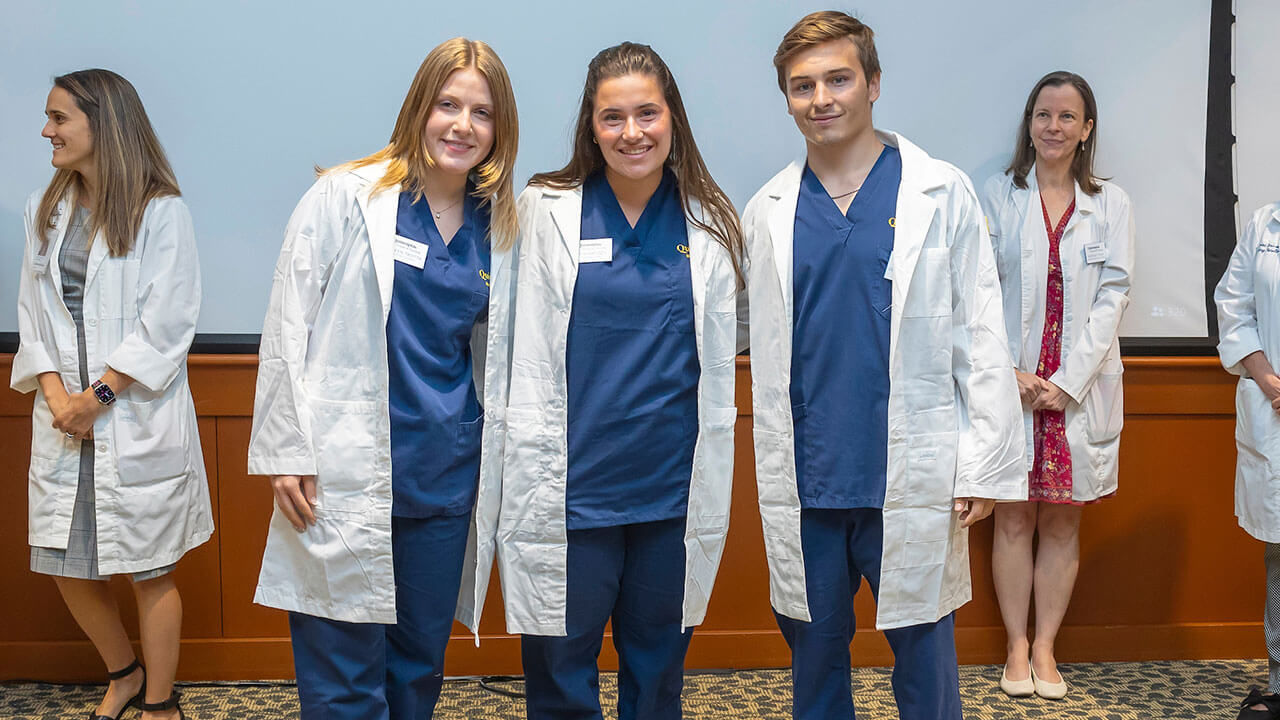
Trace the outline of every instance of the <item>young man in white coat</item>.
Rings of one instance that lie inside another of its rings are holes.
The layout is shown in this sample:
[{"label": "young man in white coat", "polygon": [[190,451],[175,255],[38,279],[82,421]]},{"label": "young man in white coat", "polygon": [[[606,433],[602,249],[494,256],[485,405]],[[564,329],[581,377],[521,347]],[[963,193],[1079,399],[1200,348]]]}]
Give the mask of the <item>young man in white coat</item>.
[{"label": "young man in white coat", "polygon": [[807,15],[786,34],[774,58],[780,89],[806,142],[807,155],[767,182],[745,209],[757,475],[774,610],[792,653],[795,718],[853,718],[849,646],[854,633],[853,596],[865,576],[878,600],[877,628],[884,630],[897,659],[892,681],[901,718],[961,718],[952,612],[970,598],[966,528],[990,513],[996,500],[1025,500],[1027,483],[1018,395],[1006,341],[997,276],[978,201],[967,176],[893,133],[874,131],[871,106],[879,94],[880,71],[871,29],[845,13],[825,11]]}]

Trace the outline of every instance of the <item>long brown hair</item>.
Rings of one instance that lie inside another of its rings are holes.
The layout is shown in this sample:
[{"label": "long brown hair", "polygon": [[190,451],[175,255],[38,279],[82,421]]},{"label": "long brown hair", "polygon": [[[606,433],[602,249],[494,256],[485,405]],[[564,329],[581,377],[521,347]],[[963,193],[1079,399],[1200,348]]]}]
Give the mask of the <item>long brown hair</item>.
[{"label": "long brown hair", "polygon": [[518,143],[518,122],[515,98],[507,71],[495,52],[484,42],[458,37],[443,42],[430,51],[417,71],[402,105],[388,145],[371,155],[337,166],[329,171],[344,171],[382,162],[389,162],[388,170],[372,189],[373,194],[399,185],[421,198],[426,172],[435,165],[425,148],[424,131],[435,101],[449,76],[457,70],[476,69],[486,80],[494,98],[495,138],[490,154],[471,171],[476,181],[475,195],[490,208],[492,245],[501,250],[512,246],[518,230],[512,186],[512,179]]},{"label": "long brown hair", "polygon": [[[55,77],[53,85],[68,92],[88,118],[96,176],[93,180],[98,192],[90,210],[89,241],[99,232],[103,232],[110,255],[117,257],[127,254],[132,248],[148,204],[153,198],[181,195],[175,176],[135,89],[125,78],[107,69],[87,69]],[[72,191],[84,191],[84,180],[76,170],[58,169],[44,193],[36,214],[36,228],[54,228],[54,212],[58,203]]]},{"label": "long brown hair", "polygon": [[1071,173],[1075,182],[1088,194],[1093,195],[1101,192],[1100,178],[1094,174],[1094,159],[1097,135],[1097,104],[1090,86],[1081,75],[1066,71],[1055,71],[1044,76],[1036,84],[1028,96],[1018,131],[1012,160],[1005,172],[1012,175],[1014,185],[1022,190],[1027,188],[1026,178],[1037,158],[1030,134],[1030,126],[1035,105],[1041,91],[1048,86],[1058,87],[1068,85],[1074,87],[1082,97],[1085,111],[1084,122],[1092,121],[1092,130],[1083,144],[1077,145],[1071,165]]},{"label": "long brown hair", "polygon": [[[572,157],[563,169],[535,174],[528,184],[567,190],[580,187],[590,175],[605,165],[603,154],[594,141],[593,123],[594,105],[599,85],[604,80],[631,75],[641,75],[653,78],[660,87],[672,116],[672,145],[666,164],[676,177],[682,208],[691,223],[707,232],[728,251],[735,273],[742,279],[741,261],[743,250],[742,230],[732,203],[711,176],[697,148],[677,85],[667,65],[650,46],[627,42],[600,51],[589,64],[573,141]],[[690,198],[697,201],[710,222],[691,214]]]}]

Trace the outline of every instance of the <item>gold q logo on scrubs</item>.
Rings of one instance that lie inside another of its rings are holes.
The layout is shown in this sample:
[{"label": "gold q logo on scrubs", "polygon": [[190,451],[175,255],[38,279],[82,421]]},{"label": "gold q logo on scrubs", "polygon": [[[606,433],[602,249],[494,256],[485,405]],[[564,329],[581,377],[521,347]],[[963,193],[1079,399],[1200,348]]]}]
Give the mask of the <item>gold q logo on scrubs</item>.
[{"label": "gold q logo on scrubs", "polygon": [[483,269],[479,269],[478,272],[479,276],[485,283],[486,287],[490,287],[490,274]]},{"label": "gold q logo on scrubs", "polygon": [[890,217],[888,220],[888,225],[892,228],[896,228],[896,217]]},{"label": "gold q logo on scrubs", "polygon": [[679,252],[687,258],[690,258],[690,249],[688,245],[684,244],[679,244],[675,247]]}]

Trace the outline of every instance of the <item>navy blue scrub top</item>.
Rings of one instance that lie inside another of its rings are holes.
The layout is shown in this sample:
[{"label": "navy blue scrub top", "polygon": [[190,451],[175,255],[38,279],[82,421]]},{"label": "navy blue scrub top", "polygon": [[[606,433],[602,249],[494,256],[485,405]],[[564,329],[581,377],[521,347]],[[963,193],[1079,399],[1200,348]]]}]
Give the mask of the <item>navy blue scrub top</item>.
[{"label": "navy blue scrub top", "polygon": [[898,149],[886,146],[844,215],[806,164],[802,179],[795,220],[793,254],[794,319],[790,393],[795,434],[797,482],[802,508],[883,508],[886,483],[891,284],[884,276],[893,247],[896,200],[901,177],[901,159]]},{"label": "navy blue scrub top", "polygon": [[393,504],[393,516],[419,518],[469,514],[477,494],[482,415],[473,381],[470,342],[474,325],[487,319],[490,250],[488,244],[489,214],[470,193],[474,190],[469,183],[463,207],[464,223],[446,246],[424,199],[414,203],[412,192],[401,192],[395,234],[429,246],[423,269],[396,260],[392,298],[387,325]]},{"label": "navy blue scrub top", "polygon": [[580,263],[573,297],[566,352],[568,428],[567,528],[586,529],[669,519],[685,515],[697,432],[697,387],[700,371],[695,338],[692,288],[685,219],[674,177],[668,171],[634,227],[630,226],[602,170],[587,179],[583,187],[581,238],[612,238],[612,262]]}]

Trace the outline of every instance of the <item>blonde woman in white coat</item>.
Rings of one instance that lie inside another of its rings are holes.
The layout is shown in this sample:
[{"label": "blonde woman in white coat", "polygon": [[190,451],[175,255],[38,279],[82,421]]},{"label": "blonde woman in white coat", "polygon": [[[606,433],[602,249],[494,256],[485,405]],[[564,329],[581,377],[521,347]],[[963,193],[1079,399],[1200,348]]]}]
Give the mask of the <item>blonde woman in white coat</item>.
[{"label": "blonde woman in white coat", "polygon": [[[172,171],[133,85],[115,73],[94,69],[58,76],[48,97],[43,135],[53,143],[54,178],[43,192],[33,194],[25,213],[26,245],[19,288],[19,348],[12,365],[11,387],[21,392],[35,391],[29,483],[31,570],[54,576],[68,609],[102,656],[111,682],[90,719],[117,718],[131,705],[140,707],[145,720],[182,716],[172,684],[179,656],[182,606],[171,572],[182,555],[211,537],[212,514],[186,365],[200,304],[200,275],[191,220]],[[146,671],[135,657],[107,578],[127,574],[135,591]]]},{"label": "blonde woman in white coat", "polygon": [[[1002,504],[996,507],[992,571],[1007,635],[1008,658],[999,686],[1011,695],[1062,698],[1068,689],[1057,668],[1053,644],[1070,600],[1079,562],[1078,540],[1081,506],[1115,493],[1122,408],[1119,327],[1130,289],[1134,230],[1128,196],[1118,187],[1093,175],[1097,105],[1086,81],[1074,73],[1054,72],[1040,79],[1028,97],[1010,169],[987,182],[984,195],[989,229],[995,249],[1009,341],[1024,411],[1030,475],[1028,502]],[[1034,641],[1028,642],[1027,622],[1032,596],[1036,607]],[[1040,542],[1033,558],[1032,539],[1038,533]]]},{"label": "blonde woman in white coat", "polygon": [[1270,667],[1269,694],[1251,692],[1239,717],[1271,718],[1273,710],[1280,711],[1280,590],[1280,493],[1271,468],[1280,466],[1280,381],[1274,366],[1280,355],[1280,202],[1257,209],[1246,226],[1214,295],[1219,317],[1219,351],[1222,364],[1230,372],[1240,377],[1236,393],[1237,428],[1235,435],[1238,452],[1235,487],[1235,507],[1240,527],[1265,544],[1264,556],[1267,576],[1264,627]]},{"label": "blonde woman in white coat", "polygon": [[518,132],[514,94],[505,67],[488,44],[456,37],[435,47],[422,62],[405,97],[388,145],[372,155],[325,171],[299,203],[286,230],[263,333],[248,467],[251,474],[270,475],[275,501],[255,602],[288,611],[302,718],[430,719],[441,689],[445,651],[455,617],[475,631],[488,583],[505,401],[505,364],[510,278],[509,253],[517,228],[511,184]]}]

